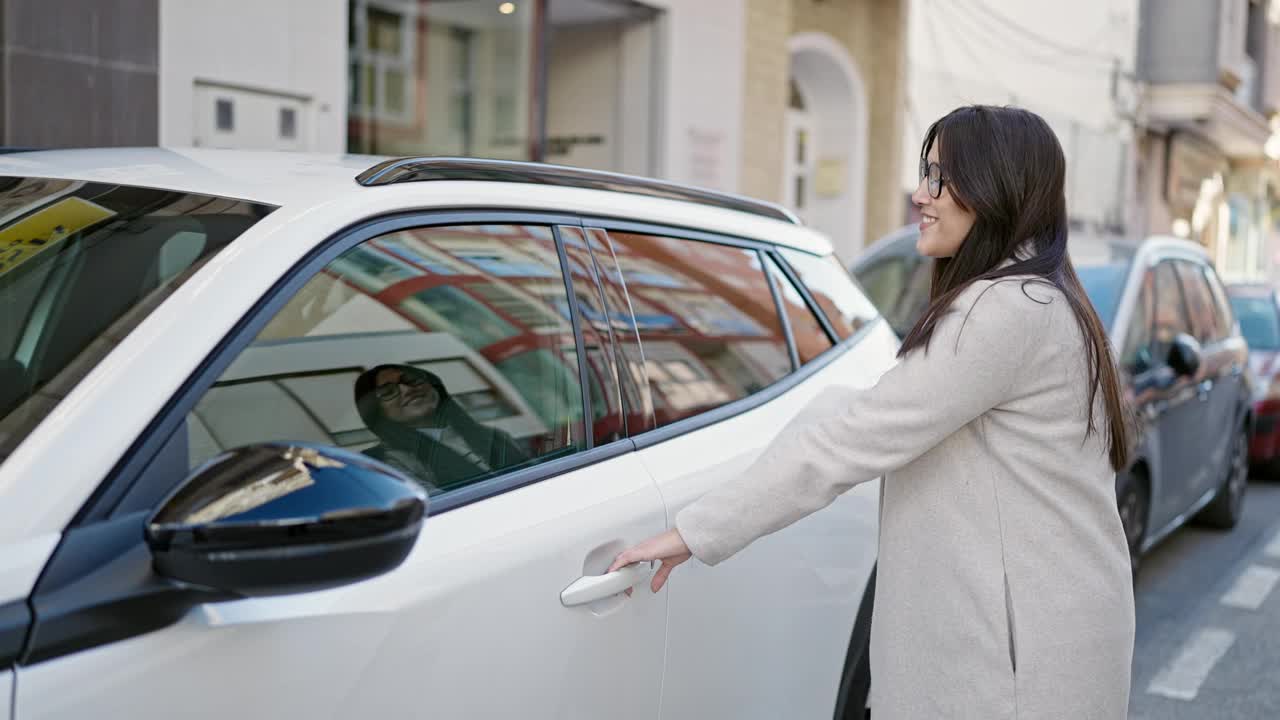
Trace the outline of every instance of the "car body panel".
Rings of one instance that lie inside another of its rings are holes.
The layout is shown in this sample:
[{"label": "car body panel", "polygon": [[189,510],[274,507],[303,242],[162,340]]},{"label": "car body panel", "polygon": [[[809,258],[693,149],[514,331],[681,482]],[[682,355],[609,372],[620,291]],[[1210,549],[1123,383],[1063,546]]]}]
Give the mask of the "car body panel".
[{"label": "car body panel", "polygon": [[[670,616],[662,718],[719,717],[747,718],[824,717],[830,714],[858,606],[875,560],[878,520],[879,480],[854,487],[830,506],[754,544],[713,569],[696,563],[674,575],[670,587]],[[673,526],[676,512],[714,486],[733,482],[767,446],[781,426],[828,385],[871,386],[892,364],[898,341],[885,322],[870,326],[862,340],[807,380],[765,407],[637,451],[659,485]],[[780,680],[797,677],[810,678],[810,683],[795,685]],[[706,453],[708,447],[730,449],[727,453]],[[755,631],[743,632],[743,620],[748,621]]]},{"label": "car body panel", "polygon": [[356,584],[319,592],[200,605],[169,628],[21,668],[16,715],[25,720],[85,717],[159,717],[179,712],[184,717],[223,718],[251,708],[256,717],[392,717],[417,707],[441,717],[499,717],[654,718],[659,700],[668,595],[641,592],[580,607],[561,606],[560,591],[585,574],[602,574],[618,551],[666,528],[662,500],[636,456],[631,453],[427,519],[411,556],[396,571]]}]

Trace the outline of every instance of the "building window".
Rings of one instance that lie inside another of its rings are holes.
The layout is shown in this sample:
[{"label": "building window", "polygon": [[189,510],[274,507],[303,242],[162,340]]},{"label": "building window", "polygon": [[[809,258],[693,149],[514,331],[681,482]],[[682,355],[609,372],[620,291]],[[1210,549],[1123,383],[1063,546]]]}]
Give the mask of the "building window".
[{"label": "building window", "polygon": [[215,125],[218,131],[230,132],[234,130],[234,122],[233,103],[231,99],[223,98],[218,98],[215,103]]},{"label": "building window", "polygon": [[297,131],[296,110],[292,108],[281,108],[279,115],[279,133],[281,138],[288,139],[296,139]]}]

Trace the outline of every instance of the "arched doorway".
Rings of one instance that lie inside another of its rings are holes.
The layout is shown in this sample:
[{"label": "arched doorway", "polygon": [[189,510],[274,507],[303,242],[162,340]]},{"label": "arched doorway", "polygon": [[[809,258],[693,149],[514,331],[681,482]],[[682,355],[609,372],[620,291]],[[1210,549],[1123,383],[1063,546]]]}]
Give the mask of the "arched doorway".
[{"label": "arched doorway", "polygon": [[865,88],[853,60],[839,43],[825,33],[801,33],[790,39],[791,101],[787,112],[782,196],[785,203],[799,214],[806,223],[830,236],[841,259],[848,263],[864,246],[868,120]]}]

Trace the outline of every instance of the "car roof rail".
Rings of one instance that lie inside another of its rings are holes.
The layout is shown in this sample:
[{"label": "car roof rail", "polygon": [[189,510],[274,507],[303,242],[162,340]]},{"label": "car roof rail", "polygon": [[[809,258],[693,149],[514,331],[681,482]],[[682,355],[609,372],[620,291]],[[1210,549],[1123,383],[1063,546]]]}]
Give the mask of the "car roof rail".
[{"label": "car roof rail", "polygon": [[685,201],[758,215],[798,225],[803,224],[794,213],[781,205],[738,195],[688,186],[666,181],[603,171],[539,163],[472,158],[444,157],[407,157],[384,161],[360,173],[355,179],[360,185],[371,187],[401,183],[443,180],[522,183],[605,190]]}]

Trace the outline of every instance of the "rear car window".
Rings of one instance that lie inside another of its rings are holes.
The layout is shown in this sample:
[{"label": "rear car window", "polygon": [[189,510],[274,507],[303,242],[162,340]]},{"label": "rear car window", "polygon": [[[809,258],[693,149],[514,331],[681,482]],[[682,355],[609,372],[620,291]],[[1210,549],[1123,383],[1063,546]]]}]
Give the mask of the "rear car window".
[{"label": "rear car window", "polygon": [[217,252],[273,210],[272,206],[206,195],[73,180],[5,176],[0,179],[0,462],[4,459],[103,358],[130,331]]},{"label": "rear car window", "polygon": [[633,308],[658,427],[705,412],[760,391],[791,372],[791,364],[786,338],[758,250],[638,233],[609,232],[613,250]]},{"label": "rear car window", "polygon": [[851,275],[833,254],[819,256],[783,247],[780,251],[786,261],[796,272],[804,285],[827,318],[838,338],[842,340],[850,337],[879,316],[876,308],[857,287]]}]

